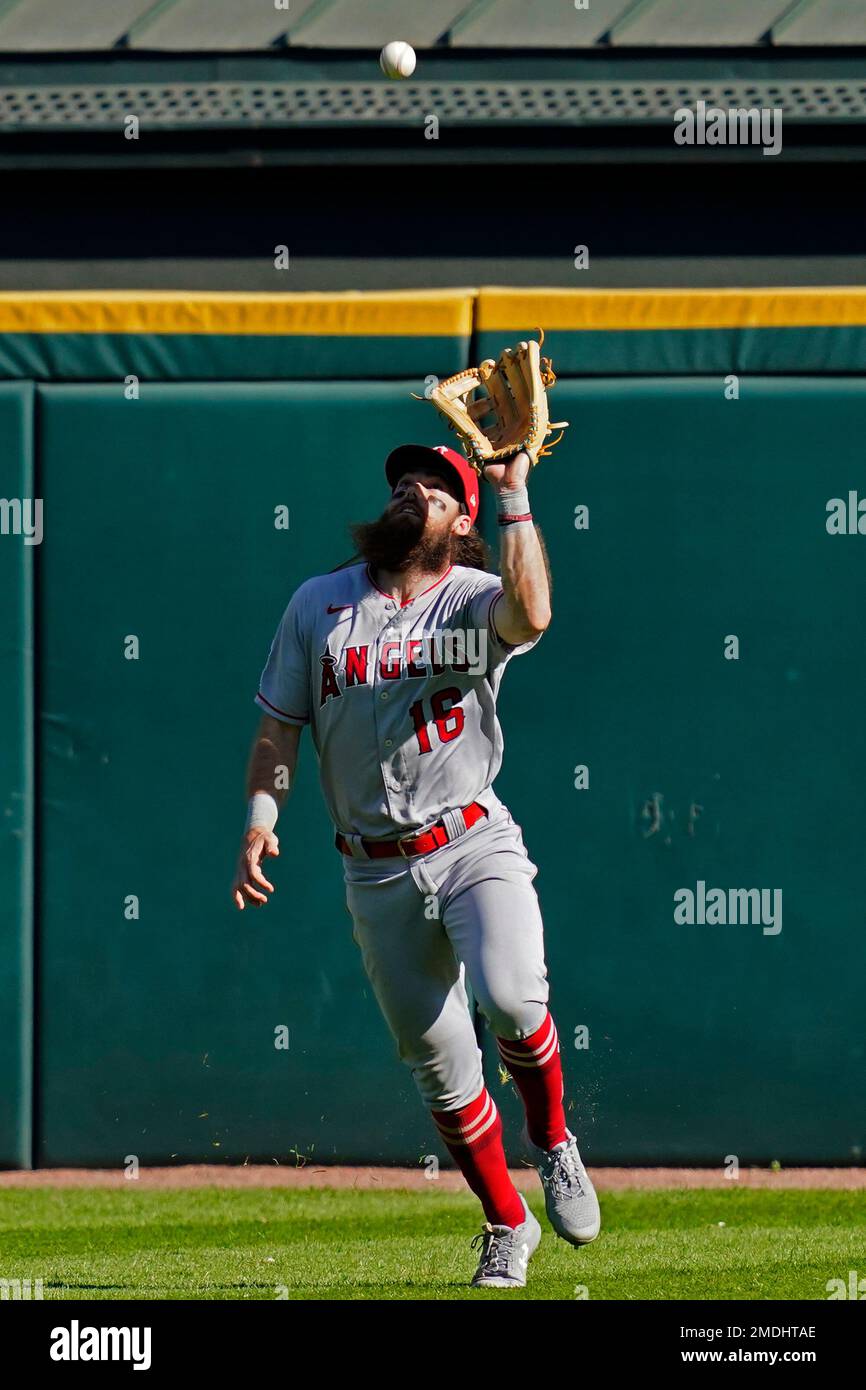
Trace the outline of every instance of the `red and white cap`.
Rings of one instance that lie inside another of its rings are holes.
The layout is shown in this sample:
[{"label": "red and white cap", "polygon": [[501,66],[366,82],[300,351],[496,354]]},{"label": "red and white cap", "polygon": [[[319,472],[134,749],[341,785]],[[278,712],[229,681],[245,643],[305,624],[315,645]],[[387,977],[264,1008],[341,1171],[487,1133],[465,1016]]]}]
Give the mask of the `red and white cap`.
[{"label": "red and white cap", "polygon": [[386,459],[385,468],[386,477],[392,489],[406,472],[428,470],[439,473],[444,473],[456,482],[460,496],[465,503],[472,525],[476,521],[479,509],[479,477],[466,458],[446,445],[432,446],[413,444],[405,444],[393,450]]}]

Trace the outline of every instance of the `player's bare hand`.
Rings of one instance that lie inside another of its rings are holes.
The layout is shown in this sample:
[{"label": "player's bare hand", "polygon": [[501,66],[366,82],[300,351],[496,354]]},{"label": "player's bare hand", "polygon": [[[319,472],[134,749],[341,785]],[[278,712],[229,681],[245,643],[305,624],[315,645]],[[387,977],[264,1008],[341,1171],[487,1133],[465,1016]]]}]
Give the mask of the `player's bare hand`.
[{"label": "player's bare hand", "polygon": [[252,827],[246,832],[240,854],[232,892],[234,903],[239,910],[243,910],[248,902],[257,907],[267,903],[269,894],[274,892],[274,885],[269,882],[262,871],[261,866],[266,857],[279,857],[279,842],[275,833],[262,827]]},{"label": "player's bare hand", "polygon": [[503,463],[490,464],[484,467],[484,477],[495,488],[518,489],[526,485],[531,465],[531,460],[528,453],[522,451]]}]

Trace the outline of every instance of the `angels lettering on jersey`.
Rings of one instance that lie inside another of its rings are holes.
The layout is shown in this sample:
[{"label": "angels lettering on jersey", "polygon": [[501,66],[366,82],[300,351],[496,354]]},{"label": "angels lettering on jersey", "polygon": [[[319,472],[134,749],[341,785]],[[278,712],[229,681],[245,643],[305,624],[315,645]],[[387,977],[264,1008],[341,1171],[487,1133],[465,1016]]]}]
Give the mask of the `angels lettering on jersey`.
[{"label": "angels lettering on jersey", "polygon": [[449,630],[445,629],[426,636],[412,637],[401,640],[384,640],[377,644],[352,645],[344,648],[341,659],[328,650],[319,658],[322,669],[319,705],[324,706],[329,699],[341,698],[345,691],[373,683],[373,666],[378,665],[378,677],[382,680],[424,680],[449,670],[459,674],[482,675],[486,672],[488,660],[487,629]]},{"label": "angels lettering on jersey", "polygon": [[496,801],[490,787],[501,765],[502,735],[495,709],[502,676],[511,657],[532,649],[534,640],[515,648],[504,642],[496,627],[496,610],[504,595],[499,575],[456,565],[406,604],[379,589],[365,565],[359,564],[305,581],[291,598],[274,638],[256,701],[271,717],[310,727],[323,792],[334,826],[342,833],[382,838],[433,822],[446,809],[479,800],[487,807]]}]

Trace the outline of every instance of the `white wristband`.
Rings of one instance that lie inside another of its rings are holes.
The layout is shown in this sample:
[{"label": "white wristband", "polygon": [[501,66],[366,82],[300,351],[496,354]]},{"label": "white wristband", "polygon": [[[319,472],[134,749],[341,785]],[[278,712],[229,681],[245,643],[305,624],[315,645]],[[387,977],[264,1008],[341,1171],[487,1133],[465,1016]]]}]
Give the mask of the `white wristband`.
[{"label": "white wristband", "polygon": [[249,804],[245,831],[254,828],[266,828],[269,832],[273,830],[278,818],[279,809],[275,798],[267,793],[256,792],[250,800]]},{"label": "white wristband", "polygon": [[496,494],[497,511],[498,517],[509,516],[522,516],[530,512],[528,490],[525,486],[517,489],[498,490]]}]

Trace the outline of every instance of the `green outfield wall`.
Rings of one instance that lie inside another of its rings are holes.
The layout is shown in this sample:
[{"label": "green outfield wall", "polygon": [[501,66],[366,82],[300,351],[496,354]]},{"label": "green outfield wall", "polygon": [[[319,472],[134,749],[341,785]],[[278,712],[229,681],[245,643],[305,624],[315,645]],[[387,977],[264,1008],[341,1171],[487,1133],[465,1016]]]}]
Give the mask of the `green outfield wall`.
[{"label": "green outfield wall", "polygon": [[31,384],[0,382],[0,589],[3,615],[0,624],[0,717],[4,734],[0,742],[0,885],[0,1014],[4,1041],[0,1088],[0,1166],[28,1166],[31,1154],[34,1025],[33,898],[34,740],[33,665],[33,571],[38,533],[36,509],[22,507],[35,493],[33,434],[33,388]]},{"label": "green outfield wall", "polygon": [[[65,371],[0,383],[3,493],[44,498],[43,543],[1,535],[3,687],[0,991],[10,1064],[0,1074],[0,1163],[7,1166],[261,1160],[413,1163],[439,1147],[364,979],[306,736],[293,800],[281,819],[276,899],[260,912],[234,913],[228,892],[243,816],[243,769],[258,715],[252,701],[271,635],[294,587],[349,556],[348,525],[384,505],[383,456],[399,441],[440,442],[443,430],[422,395],[427,364],[440,373],[508,340],[545,305],[455,290],[430,334],[399,307],[371,336],[362,315],[315,357],[284,317],[268,350],[287,364],[281,379],[224,378],[226,350],[210,355],[210,328],[196,324],[197,380],[186,380],[163,317],[157,353],[148,327],[111,324],[124,338],[115,379],[85,379],[107,324],[87,326],[88,354],[79,362],[70,336],[62,345]],[[572,421],[564,442],[533,476],[533,510],[548,543],[554,579],[554,623],[536,650],[508,667],[500,700],[507,755],[497,789],[524,830],[545,917],[553,1003],[565,1064],[569,1118],[591,1162],[859,1162],[866,1142],[862,847],[865,535],[827,533],[827,502],[865,494],[866,387],[853,366],[794,376],[784,354],[765,371],[684,369],[606,372],[571,369],[564,338],[553,415]],[[676,921],[685,889],[696,899],[764,890],[765,922]],[[858,292],[840,291],[795,329],[817,359],[813,335],[837,334],[858,354]],[[516,1158],[519,1107],[489,1051],[489,1078]],[[737,334],[724,313],[759,318],[755,300],[690,327],[655,325],[653,333]],[[552,325],[581,352],[580,332],[629,334],[609,308],[609,326]],[[250,305],[247,332],[228,334],[234,359],[260,326]],[[376,338],[403,342],[377,377]],[[18,305],[17,326],[34,332],[33,305]],[[773,332],[792,307],[769,299]],[[0,303],[0,346],[13,307]],[[642,304],[633,310],[644,324],[661,311]]]}]

